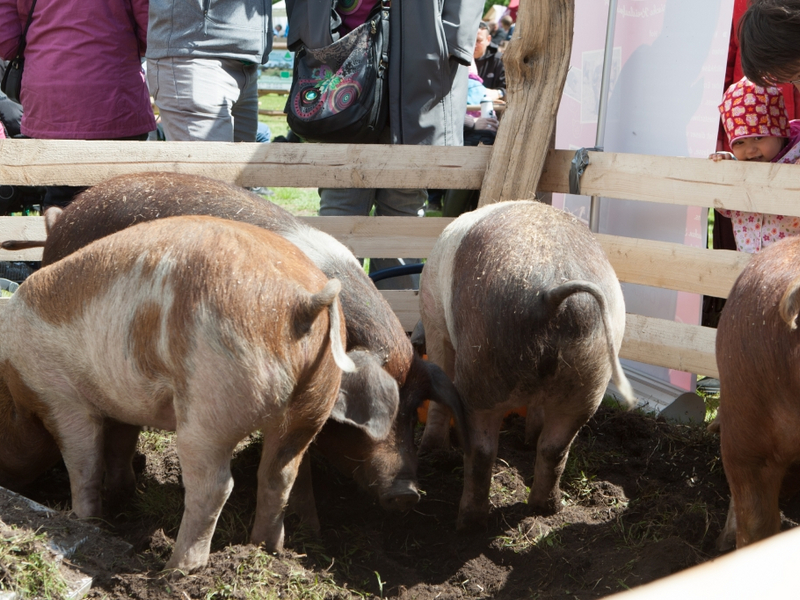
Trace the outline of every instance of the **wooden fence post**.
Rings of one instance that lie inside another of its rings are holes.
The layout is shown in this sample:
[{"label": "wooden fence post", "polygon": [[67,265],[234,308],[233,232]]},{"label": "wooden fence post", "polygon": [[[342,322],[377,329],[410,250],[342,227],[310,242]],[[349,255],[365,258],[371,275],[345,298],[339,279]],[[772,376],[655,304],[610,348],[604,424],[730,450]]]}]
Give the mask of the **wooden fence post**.
[{"label": "wooden fence post", "polygon": [[569,65],[573,36],[574,0],[525,0],[520,3],[514,36],[504,53],[504,63],[507,75],[508,105],[501,123],[481,190],[479,206],[503,200],[534,198],[545,161]]}]

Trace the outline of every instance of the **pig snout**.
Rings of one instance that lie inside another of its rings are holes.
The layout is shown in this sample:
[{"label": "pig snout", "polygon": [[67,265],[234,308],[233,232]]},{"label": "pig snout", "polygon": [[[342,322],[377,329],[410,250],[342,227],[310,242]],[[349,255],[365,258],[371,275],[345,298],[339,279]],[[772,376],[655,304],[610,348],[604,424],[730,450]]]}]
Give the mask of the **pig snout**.
[{"label": "pig snout", "polygon": [[404,512],[412,509],[420,501],[420,496],[415,482],[411,480],[396,480],[379,498],[381,506],[386,510]]}]

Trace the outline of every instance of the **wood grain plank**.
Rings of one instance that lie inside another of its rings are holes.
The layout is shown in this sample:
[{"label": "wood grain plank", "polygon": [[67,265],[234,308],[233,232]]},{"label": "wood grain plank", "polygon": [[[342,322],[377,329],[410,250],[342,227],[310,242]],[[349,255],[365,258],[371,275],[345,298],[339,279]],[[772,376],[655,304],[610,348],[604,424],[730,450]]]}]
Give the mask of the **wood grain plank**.
[{"label": "wood grain plank", "polygon": [[607,255],[620,281],[674,290],[726,298],[741,271],[751,258],[750,254],[732,251],[696,248],[673,243],[597,234],[597,238]]},{"label": "wood grain plank", "polygon": [[[596,152],[589,152],[590,162],[581,180],[581,194],[678,205],[723,208],[753,212],[800,216],[800,178],[795,165],[731,161],[714,162],[707,159]],[[549,153],[538,189],[544,192],[569,192],[568,174],[574,151],[554,150]]]},{"label": "wood grain plank", "polygon": [[[752,258],[749,254],[727,251],[693,248],[678,244],[599,234],[598,238],[620,280],[624,282],[726,298],[729,291],[744,266]],[[454,219],[446,218],[382,217],[300,217],[303,221],[328,233],[339,240],[359,257],[408,257],[427,258],[441,231]],[[43,240],[45,235],[43,219],[39,217],[0,217],[0,240]],[[13,252],[0,250],[0,260],[41,260],[41,248]]]},{"label": "wood grain plank", "polygon": [[141,142],[7,139],[0,141],[0,182],[9,185],[94,185],[113,176],[146,171],[168,171],[204,175],[245,186],[292,187],[418,188],[427,186],[431,188],[476,189],[481,187],[491,148],[384,145],[362,145],[283,143],[279,144],[200,142]]},{"label": "wood grain plank", "polygon": [[626,320],[626,329],[620,353],[620,357],[652,365],[714,377],[718,377],[715,353],[716,330],[711,328],[680,323],[628,313]]},{"label": "wood grain plank", "polygon": [[[8,240],[42,241],[46,238],[46,234],[43,217],[23,216],[5,217],[0,217],[0,242]],[[11,252],[0,248],[0,261],[41,261],[42,248],[35,248]]]},{"label": "wood grain plank", "polygon": [[390,258],[394,257],[427,258],[442,230],[454,219],[450,218],[384,217],[301,217],[303,221],[333,236],[351,250],[358,257]]}]

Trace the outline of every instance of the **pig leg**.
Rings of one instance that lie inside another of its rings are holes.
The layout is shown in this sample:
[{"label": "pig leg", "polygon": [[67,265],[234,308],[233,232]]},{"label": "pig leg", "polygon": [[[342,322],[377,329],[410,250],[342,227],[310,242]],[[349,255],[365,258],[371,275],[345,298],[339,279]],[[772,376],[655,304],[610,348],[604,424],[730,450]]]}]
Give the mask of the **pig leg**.
[{"label": "pig leg", "polygon": [[536,445],[544,425],[544,416],[543,409],[540,407],[532,404],[527,407],[525,426],[525,443],[529,445]]},{"label": "pig leg", "polygon": [[[536,514],[551,515],[562,509],[559,482],[564,470],[570,446],[579,429],[590,418],[585,414],[576,415],[570,414],[555,414],[545,409],[543,423],[536,447],[536,456],[534,470],[534,477],[527,503]],[[595,411],[591,410],[589,415]]]},{"label": "pig leg", "polygon": [[470,452],[464,456],[464,487],[460,503],[457,524],[457,531],[469,531],[485,529],[489,511],[489,497],[493,465],[496,457],[500,430],[505,410],[491,411],[468,412],[466,417],[467,427],[470,437]]},{"label": "pig leg", "polygon": [[[449,433],[452,414],[448,408],[437,402],[430,402],[424,431],[421,439],[419,452],[424,453],[434,449],[447,448],[449,444]],[[429,359],[441,368],[452,382],[454,377],[455,367],[455,351],[450,343],[435,327],[430,334],[426,333],[426,344]]]},{"label": "pig leg", "polygon": [[735,548],[736,538],[736,518],[733,498],[731,498],[725,525],[716,542],[717,550],[721,552],[725,552]]},{"label": "pig leg", "polygon": [[740,548],[780,532],[780,521],[779,498],[781,484],[785,473],[785,466],[770,461],[746,459],[724,461],[726,467],[726,474],[731,492],[736,524],[736,547]]},{"label": "pig leg", "polygon": [[284,512],[304,454],[319,428],[290,428],[282,437],[278,430],[264,431],[264,440],[258,474],[258,494],[255,519],[251,535],[251,542],[255,544],[263,544],[268,551],[279,551],[283,549],[284,535]]},{"label": "pig leg", "polygon": [[106,419],[104,426],[105,484],[107,501],[110,506],[120,506],[130,498],[135,491],[135,476],[132,465],[132,461],[141,427],[125,424],[112,419]]},{"label": "pig leg", "polygon": [[173,554],[165,568],[188,572],[205,565],[209,555],[211,541],[220,513],[233,487],[233,480],[230,470],[230,463],[233,447],[217,443],[207,434],[212,430],[186,427],[182,428],[179,423],[176,439],[176,447],[180,463],[185,491],[184,510]]},{"label": "pig leg", "polygon": [[79,518],[100,517],[102,513],[102,482],[104,466],[103,461],[103,430],[102,421],[87,414],[83,414],[76,409],[71,415],[56,415],[54,421],[60,425],[54,433],[54,437],[59,440],[63,459],[69,475],[72,500],[72,510]]},{"label": "pig leg", "polygon": [[310,455],[307,451],[304,455],[296,478],[290,494],[288,507],[290,511],[297,515],[305,525],[315,532],[319,532],[321,528],[314,499],[310,460]]}]

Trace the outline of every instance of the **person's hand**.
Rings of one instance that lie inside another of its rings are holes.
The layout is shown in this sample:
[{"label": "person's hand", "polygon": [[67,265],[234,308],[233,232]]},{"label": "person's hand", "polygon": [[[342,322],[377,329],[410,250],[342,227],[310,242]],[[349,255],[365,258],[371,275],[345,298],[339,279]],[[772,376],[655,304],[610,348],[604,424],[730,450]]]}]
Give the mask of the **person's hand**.
[{"label": "person's hand", "polygon": [[481,130],[492,131],[496,132],[499,124],[498,118],[491,117],[483,118],[485,117],[480,117],[475,119],[474,129],[477,131]]},{"label": "person's hand", "polygon": [[709,159],[714,160],[712,161],[718,162],[724,160],[736,160],[735,156],[729,152],[716,152],[709,155]]},{"label": "person's hand", "polygon": [[493,101],[501,100],[501,94],[499,90],[495,89],[486,88],[485,97]]}]

